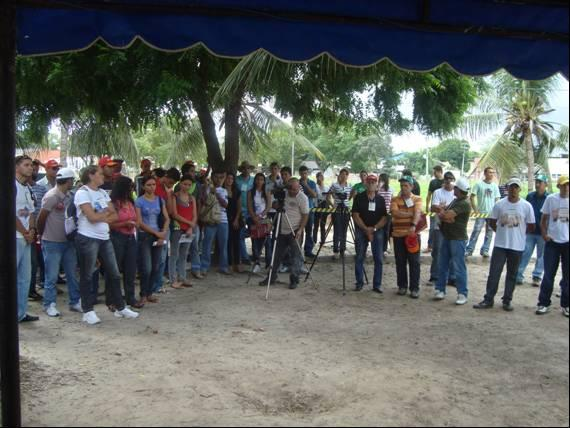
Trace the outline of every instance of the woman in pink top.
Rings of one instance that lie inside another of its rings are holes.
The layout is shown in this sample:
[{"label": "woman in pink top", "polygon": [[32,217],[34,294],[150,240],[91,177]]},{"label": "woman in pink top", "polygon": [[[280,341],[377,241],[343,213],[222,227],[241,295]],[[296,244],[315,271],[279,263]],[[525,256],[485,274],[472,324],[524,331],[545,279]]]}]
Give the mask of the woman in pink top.
[{"label": "woman in pink top", "polygon": [[111,195],[111,200],[118,215],[118,220],[110,225],[111,229],[111,240],[113,244],[119,270],[123,272],[123,280],[126,304],[139,309],[145,305],[137,301],[135,297],[135,283],[137,267],[136,213],[132,193],[134,189],[134,182],[129,178],[123,176],[118,178],[113,187]]}]

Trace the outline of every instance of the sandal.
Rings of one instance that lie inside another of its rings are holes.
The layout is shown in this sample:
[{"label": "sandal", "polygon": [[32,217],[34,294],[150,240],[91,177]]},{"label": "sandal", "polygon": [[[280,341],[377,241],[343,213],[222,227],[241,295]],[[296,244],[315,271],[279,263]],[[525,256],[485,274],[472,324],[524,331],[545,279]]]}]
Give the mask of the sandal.
[{"label": "sandal", "polygon": [[191,288],[194,286],[189,282],[183,282],[182,284],[182,288]]},{"label": "sandal", "polygon": [[145,305],[145,303],[141,300],[142,301],[135,302],[129,306],[133,307],[132,308],[138,309],[142,309]]},{"label": "sandal", "polygon": [[148,302],[153,303],[159,303],[159,299],[157,297],[153,296],[148,296],[147,299]]},{"label": "sandal", "polygon": [[171,283],[171,287],[174,289],[183,289],[184,287],[182,283],[180,282],[176,282],[172,284]]}]

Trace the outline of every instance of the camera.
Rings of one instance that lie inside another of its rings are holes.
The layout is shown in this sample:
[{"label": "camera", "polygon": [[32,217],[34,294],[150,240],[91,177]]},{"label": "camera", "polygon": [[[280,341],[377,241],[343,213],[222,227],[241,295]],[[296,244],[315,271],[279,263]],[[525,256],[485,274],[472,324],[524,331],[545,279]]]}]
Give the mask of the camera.
[{"label": "camera", "polygon": [[278,202],[281,204],[283,204],[285,200],[286,196],[286,194],[285,187],[275,187],[272,193],[277,201]]}]

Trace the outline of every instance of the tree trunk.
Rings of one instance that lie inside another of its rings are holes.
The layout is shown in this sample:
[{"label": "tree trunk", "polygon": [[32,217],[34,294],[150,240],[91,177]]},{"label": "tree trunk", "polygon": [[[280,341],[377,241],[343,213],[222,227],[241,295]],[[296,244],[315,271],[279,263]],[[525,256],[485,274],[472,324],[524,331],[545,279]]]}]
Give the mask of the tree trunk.
[{"label": "tree trunk", "polygon": [[207,101],[201,97],[196,97],[198,98],[193,100],[193,104],[198,116],[201,126],[207,150],[208,162],[209,166],[215,171],[222,170],[224,169],[224,160],[222,156],[219,141],[216,132],[216,126]]},{"label": "tree trunk", "polygon": [[61,131],[60,154],[60,164],[63,168],[68,166],[69,146],[69,132],[67,124],[61,122]]},{"label": "tree trunk", "polygon": [[526,152],[527,166],[528,170],[527,174],[528,178],[528,192],[533,191],[535,186],[534,178],[535,172],[535,162],[534,149],[532,139],[532,133],[529,129],[525,131],[524,140]]},{"label": "tree trunk", "polygon": [[240,154],[240,114],[242,106],[243,91],[239,91],[235,96],[231,103],[225,108],[225,168],[226,172],[231,172],[235,173],[237,171]]}]

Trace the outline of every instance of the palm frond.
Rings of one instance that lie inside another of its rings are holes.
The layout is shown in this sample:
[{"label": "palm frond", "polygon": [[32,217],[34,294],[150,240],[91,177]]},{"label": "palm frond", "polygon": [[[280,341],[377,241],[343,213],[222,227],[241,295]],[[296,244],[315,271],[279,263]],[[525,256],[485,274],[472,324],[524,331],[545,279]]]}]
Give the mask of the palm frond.
[{"label": "palm frond", "polygon": [[185,160],[192,159],[198,159],[207,157],[204,139],[200,123],[197,116],[188,122],[184,128],[177,133],[164,123],[161,125],[161,132],[163,135],[163,141],[167,142],[168,157],[166,162],[167,166],[180,166]]},{"label": "palm frond", "polygon": [[518,142],[511,139],[505,136],[503,136],[496,141],[485,153],[480,161],[479,166],[481,169],[489,166],[494,168],[499,172],[502,177],[510,177],[523,165],[525,165],[525,153],[520,146]]},{"label": "palm frond", "polygon": [[502,112],[488,112],[484,113],[468,115],[464,118],[462,126],[458,130],[458,137],[462,139],[466,139],[470,141],[475,141],[485,135],[498,130],[505,124],[506,115]]}]

